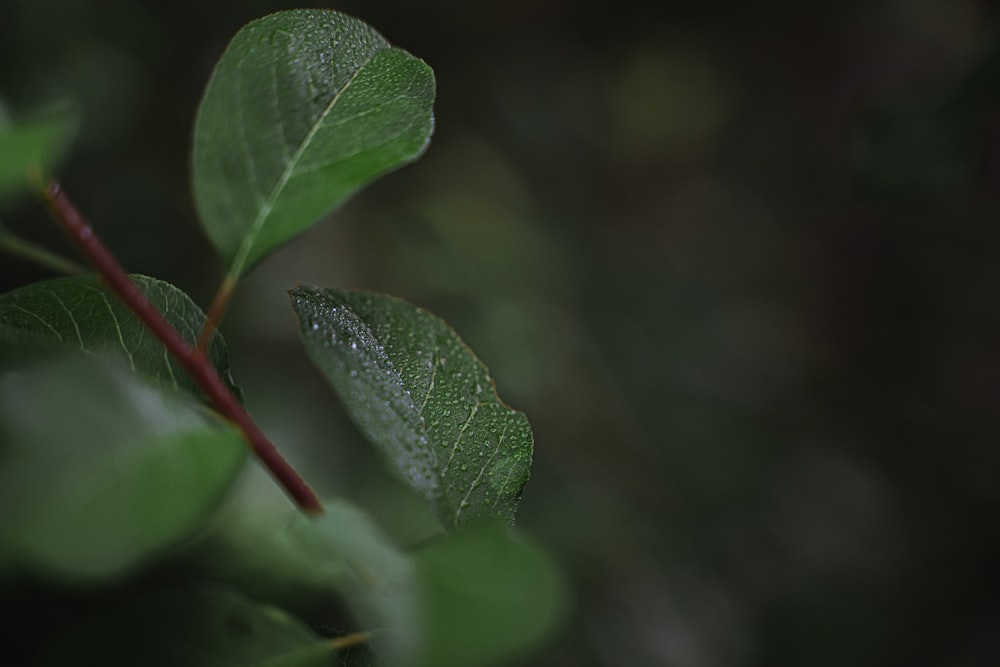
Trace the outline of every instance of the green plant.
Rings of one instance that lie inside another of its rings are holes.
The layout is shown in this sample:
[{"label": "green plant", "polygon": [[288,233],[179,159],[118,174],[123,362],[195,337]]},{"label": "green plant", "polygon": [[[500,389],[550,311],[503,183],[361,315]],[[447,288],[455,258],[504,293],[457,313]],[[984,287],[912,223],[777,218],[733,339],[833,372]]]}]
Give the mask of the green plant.
[{"label": "green plant", "polygon": [[[250,23],[235,36],[217,65],[202,99],[193,135],[193,190],[202,225],[226,266],[226,276],[206,315],[185,293],[166,282],[125,272],[56,181],[44,182],[72,130],[65,118],[22,123],[0,118],[0,198],[29,181],[99,275],[80,274],[38,282],[0,295],[0,577],[24,621],[12,657],[25,664],[326,665],[336,651],[344,661],[415,665],[479,665],[509,659],[543,637],[558,615],[561,584],[550,559],[511,527],[529,471],[533,438],[526,417],[501,402],[486,368],[448,325],[425,310],[384,294],[299,285],[289,292],[306,351],[358,426],[395,474],[430,505],[442,525],[437,538],[410,550],[396,546],[362,510],[341,499],[320,500],[245,411],[219,327],[238,282],[262,259],[310,226],[369,181],[423,154],[433,129],[434,78],[430,68],[355,18],[324,9],[277,13]],[[79,267],[0,228],[0,246],[63,272],[79,273]],[[236,480],[255,473],[245,468],[246,444],[285,495],[234,493]]]}]

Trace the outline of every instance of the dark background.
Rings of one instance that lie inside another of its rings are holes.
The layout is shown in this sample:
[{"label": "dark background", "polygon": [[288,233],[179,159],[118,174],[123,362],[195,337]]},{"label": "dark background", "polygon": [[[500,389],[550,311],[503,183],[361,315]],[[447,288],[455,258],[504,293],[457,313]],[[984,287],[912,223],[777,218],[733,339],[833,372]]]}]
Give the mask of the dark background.
[{"label": "dark background", "polygon": [[[293,3],[259,0],[0,0],[0,97],[16,118],[69,99],[83,112],[80,133],[61,174],[67,188],[130,270],[170,280],[206,305],[222,273],[194,216],[188,182],[191,127],[200,92],[228,39],[251,18],[291,6],[332,6],[362,18],[435,68],[438,81],[437,134],[423,160],[372,185],[323,224],[260,266],[241,287],[224,329],[251,410],[316,487],[366,505],[403,543],[420,533],[396,500],[402,493],[377,464],[303,354],[284,292],[297,281],[385,290],[428,307],[449,320],[489,365],[506,400],[529,414],[536,432],[535,470],[522,502],[520,525],[555,554],[572,583],[571,611],[562,629],[530,664],[706,667],[756,665],[1000,665],[1000,452],[1000,42],[992,6],[967,0],[840,2],[571,2],[564,0]],[[31,239],[70,252],[37,203],[28,200],[2,211],[5,224]],[[3,256],[0,283],[3,290],[49,276],[42,270]]]}]

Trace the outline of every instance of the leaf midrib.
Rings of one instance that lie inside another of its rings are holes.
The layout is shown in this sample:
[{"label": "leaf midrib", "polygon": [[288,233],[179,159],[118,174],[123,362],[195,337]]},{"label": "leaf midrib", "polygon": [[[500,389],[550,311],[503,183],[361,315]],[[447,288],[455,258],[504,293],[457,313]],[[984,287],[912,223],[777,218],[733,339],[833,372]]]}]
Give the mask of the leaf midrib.
[{"label": "leaf midrib", "polygon": [[230,267],[228,274],[232,279],[238,279],[259,233],[266,222],[275,204],[295,171],[296,167],[317,133],[342,96],[350,87],[361,72],[371,62],[375,55],[389,47],[383,46],[372,53],[351,76],[347,82],[336,93],[313,124],[286,165],[281,175],[255,217]]}]

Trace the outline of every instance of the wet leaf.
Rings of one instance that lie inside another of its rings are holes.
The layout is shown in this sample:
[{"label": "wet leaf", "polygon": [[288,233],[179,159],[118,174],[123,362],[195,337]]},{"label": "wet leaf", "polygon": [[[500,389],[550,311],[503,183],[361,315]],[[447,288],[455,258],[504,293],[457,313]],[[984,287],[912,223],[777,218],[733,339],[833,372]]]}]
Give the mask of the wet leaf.
[{"label": "wet leaf", "polygon": [[237,277],[249,271],[262,258],[312,225],[360,187],[382,174],[418,157],[425,149],[433,128],[434,75],[428,66],[404,51],[390,46],[381,35],[360,20],[329,10],[298,10],[277,13],[250,23],[238,32],[219,61],[207,87],[197,115],[194,137],[193,180],[194,194],[204,228],[229,267],[229,275]]},{"label": "wet leaf", "polygon": [[395,473],[432,503],[440,520],[450,531],[490,516],[512,524],[521,492],[529,476],[533,439],[527,417],[501,402],[487,369],[444,321],[422,309],[390,296],[367,292],[300,287],[291,291],[292,305],[298,315],[301,333],[308,355],[338,393],[358,427],[381,450]]},{"label": "wet leaf", "polygon": [[[161,385],[175,388],[201,398],[201,390],[163,346],[117,297],[92,275],[42,281],[0,295],[0,360],[35,351],[74,349],[93,356],[120,359],[139,374]],[[205,316],[186,294],[168,283],[141,275],[132,275],[133,280],[189,343],[196,344]],[[239,390],[231,378],[226,344],[220,334],[215,333],[208,350],[210,361],[230,388],[239,396]]]},{"label": "wet leaf", "polygon": [[6,569],[27,570],[58,578],[83,580],[118,577],[196,533],[219,503],[245,458],[246,448],[236,432],[210,419],[198,404],[159,390],[118,364],[78,356],[0,373],[0,506],[5,514],[0,526],[0,558]]}]

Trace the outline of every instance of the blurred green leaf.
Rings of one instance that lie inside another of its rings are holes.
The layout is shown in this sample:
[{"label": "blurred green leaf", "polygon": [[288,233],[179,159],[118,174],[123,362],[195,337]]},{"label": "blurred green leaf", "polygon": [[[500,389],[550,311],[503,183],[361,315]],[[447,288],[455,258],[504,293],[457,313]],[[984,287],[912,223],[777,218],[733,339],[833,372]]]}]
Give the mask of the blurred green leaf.
[{"label": "blurred green leaf", "polygon": [[347,501],[326,501],[324,517],[310,518],[295,510],[255,468],[248,468],[245,484],[228,509],[221,513],[203,549],[203,564],[212,580],[226,582],[255,597],[283,606],[299,608],[314,606],[332,592],[345,599],[361,630],[376,630],[372,645],[385,665],[488,665],[530,649],[554,630],[565,604],[565,585],[548,555],[497,523],[480,524],[457,535],[436,540],[410,554],[393,545],[367,515]]},{"label": "blurred green leaf", "polygon": [[337,578],[337,591],[346,598],[363,628],[380,628],[375,645],[393,663],[398,663],[413,652],[420,641],[412,560],[388,541],[381,531],[362,511],[343,501],[324,503],[324,517],[306,518],[299,513],[291,527],[292,538],[301,548],[301,553],[313,559],[313,566],[339,562],[349,570],[350,576]]},{"label": "blurred green leaf", "polygon": [[431,69],[423,62],[389,44],[364,22],[330,10],[283,11],[250,23],[238,32],[216,66],[198,111],[194,135],[193,188],[203,226],[235,278],[247,272],[266,255],[305,230],[368,181],[418,157],[425,149],[433,128],[434,77]]},{"label": "blurred green leaf", "polygon": [[440,520],[451,531],[476,520],[489,517],[513,524],[517,505],[530,471],[533,442],[531,428],[525,415],[502,403],[487,369],[444,321],[422,309],[390,296],[367,292],[300,287],[291,291],[292,304],[299,318],[301,334],[309,356],[339,394],[352,417],[367,437],[381,449],[395,473],[432,503]]},{"label": "blurred green leaf", "polygon": [[29,176],[34,171],[39,179],[43,179],[62,155],[72,138],[76,125],[75,117],[68,114],[60,114],[52,117],[19,123],[9,122],[0,114],[0,203],[18,191],[27,188]]},{"label": "blurred green leaf", "polygon": [[147,667],[216,667],[223,665],[247,667],[325,667],[331,664],[331,646],[300,621],[279,608],[259,603],[222,589],[158,591],[136,599],[111,612],[90,621],[83,619],[77,630],[49,649],[43,661],[44,665],[117,666],[143,665]]},{"label": "blurred green leaf", "polygon": [[374,643],[381,654],[396,662],[415,650],[418,634],[412,560],[391,543],[364,512],[344,500],[324,501],[324,515],[309,518],[292,506],[274,484],[255,468],[249,468],[234,502],[221,513],[202,550],[203,566],[214,580],[225,581],[261,599],[283,606],[308,607],[327,599],[332,592],[345,599],[360,630],[379,628]]},{"label": "blurred green leaf", "polygon": [[555,629],[565,602],[564,584],[555,564],[543,551],[519,538],[503,525],[480,525],[451,538],[436,543],[414,555],[416,574],[419,581],[421,606],[417,613],[423,622],[422,648],[411,663],[422,667],[472,667],[497,664],[522,654],[539,643]]},{"label": "blurred green leaf", "polygon": [[97,579],[117,576],[197,532],[223,496],[244,460],[246,449],[237,433],[210,421],[203,411],[175,396],[162,393],[122,367],[81,356],[0,373],[0,507],[4,507],[4,519],[0,524],[0,553],[7,564],[70,579]]},{"label": "blurred green leaf", "polygon": [[[35,350],[48,350],[63,347],[76,349],[95,356],[122,359],[131,369],[161,385],[179,389],[199,398],[203,395],[197,384],[128,308],[92,275],[38,282],[0,295],[0,360]],[[196,344],[205,316],[185,293],[166,282],[139,275],[132,275],[134,282],[190,344]],[[240,397],[240,391],[231,378],[227,347],[221,335],[216,332],[208,349],[210,360],[230,389]]]}]

